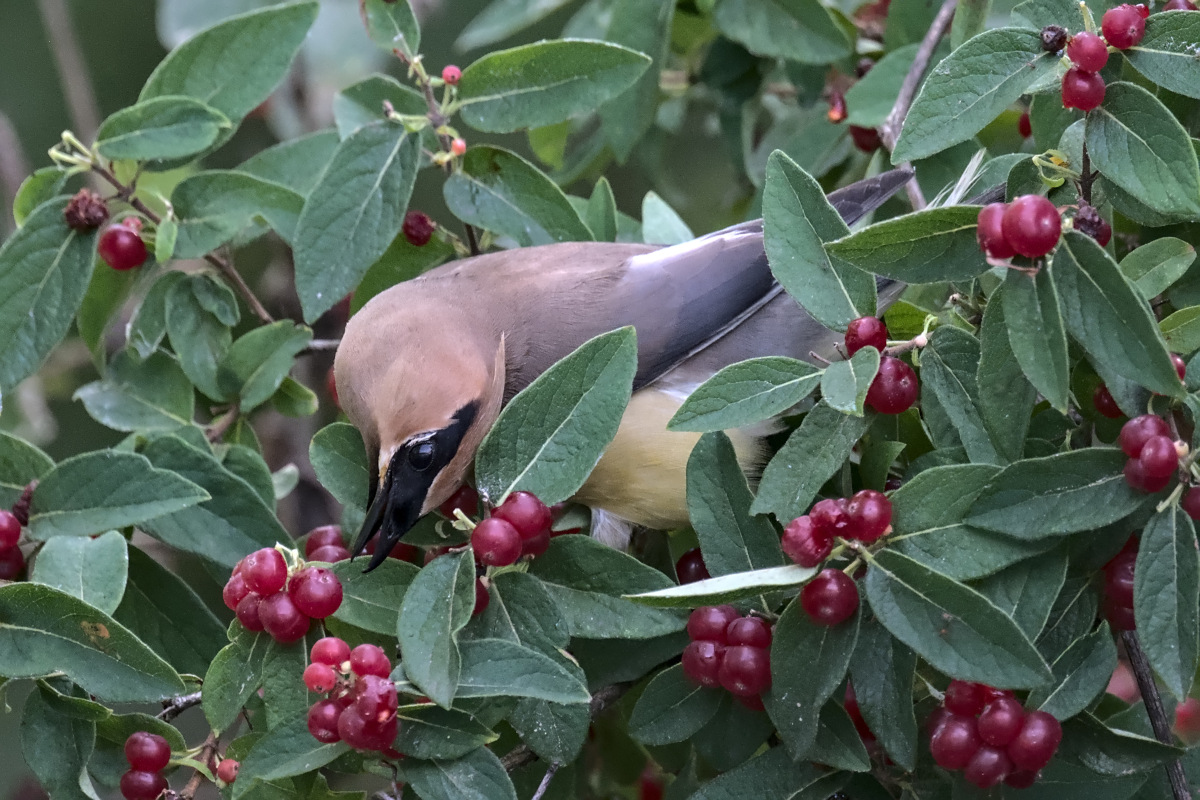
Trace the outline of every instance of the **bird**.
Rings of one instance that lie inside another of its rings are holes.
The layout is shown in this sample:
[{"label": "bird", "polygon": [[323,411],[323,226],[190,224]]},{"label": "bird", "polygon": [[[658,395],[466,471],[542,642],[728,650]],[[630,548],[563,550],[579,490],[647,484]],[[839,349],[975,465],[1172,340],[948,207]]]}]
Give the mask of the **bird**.
[{"label": "bird", "polygon": [[[633,524],[666,530],[687,525],[686,463],[699,434],[667,431],[667,424],[688,394],[722,367],[754,356],[777,355],[806,359],[834,356],[839,335],[814,321],[774,280],[764,249],[761,218],[670,246],[606,242],[566,242],[496,251],[451,262],[376,294],[349,321],[335,355],[334,376],[341,408],[364,437],[370,475],[367,515],[352,551],[357,556],[376,533],[380,538],[367,570],[374,569],[417,521],[449,498],[470,475],[475,452],[508,401],[552,365],[595,336],[629,325],[636,329],[638,363],[631,398],[613,440],[573,500],[592,508],[592,535],[617,547],[627,542]],[[831,192],[828,199],[849,225],[876,209],[912,177],[911,169],[895,169]],[[766,459],[761,430],[727,430],[742,468],[750,473]],[[882,280],[880,312],[903,285]]]}]

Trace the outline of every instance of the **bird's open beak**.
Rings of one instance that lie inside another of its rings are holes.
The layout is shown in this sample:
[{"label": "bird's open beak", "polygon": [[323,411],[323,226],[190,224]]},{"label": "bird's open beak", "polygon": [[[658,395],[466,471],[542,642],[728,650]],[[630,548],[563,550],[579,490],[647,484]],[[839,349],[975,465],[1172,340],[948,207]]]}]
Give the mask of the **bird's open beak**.
[{"label": "bird's open beak", "polygon": [[386,559],[393,548],[418,521],[424,501],[430,487],[422,481],[395,481],[394,456],[369,508],[364,523],[352,548],[352,557],[358,556],[377,531],[379,536],[375,551],[365,571],[370,572]]}]

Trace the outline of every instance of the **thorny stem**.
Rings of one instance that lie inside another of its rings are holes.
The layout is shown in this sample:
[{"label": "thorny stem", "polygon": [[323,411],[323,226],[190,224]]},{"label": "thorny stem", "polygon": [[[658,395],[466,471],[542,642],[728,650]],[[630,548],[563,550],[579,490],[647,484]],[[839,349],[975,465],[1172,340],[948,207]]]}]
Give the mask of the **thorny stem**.
[{"label": "thorny stem", "polygon": [[[593,720],[623,696],[632,687],[633,683],[619,683],[599,689],[592,697],[590,705],[590,716]],[[502,764],[507,772],[511,773],[535,761],[537,757],[527,745],[522,744],[511,751],[501,759]]]},{"label": "thorny stem", "polygon": [[178,716],[184,711],[199,704],[202,698],[202,692],[198,691],[193,693],[177,696],[163,701],[163,711],[158,714],[158,718],[169,722]]},{"label": "thorny stem", "polygon": [[[1125,645],[1128,656],[1156,738],[1164,744],[1173,744],[1170,725],[1147,658],[1141,647],[1136,631],[1122,631],[1122,640]],[[1191,800],[1192,796],[1180,761],[1175,759],[1165,765],[1174,800]]]}]

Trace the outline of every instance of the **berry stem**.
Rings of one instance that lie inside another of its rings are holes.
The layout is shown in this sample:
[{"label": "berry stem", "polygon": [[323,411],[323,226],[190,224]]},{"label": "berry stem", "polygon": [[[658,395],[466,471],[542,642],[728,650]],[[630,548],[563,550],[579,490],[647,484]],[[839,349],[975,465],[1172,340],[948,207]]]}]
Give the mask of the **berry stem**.
[{"label": "berry stem", "polygon": [[210,442],[214,443],[220,441],[224,435],[237,419],[240,414],[240,400],[232,405],[225,413],[212,422],[206,431],[206,436]]},{"label": "berry stem", "polygon": [[[1122,631],[1121,636],[1156,738],[1162,743],[1170,745],[1173,741],[1169,722],[1149,664],[1135,631]],[[1192,796],[1180,761],[1176,759],[1165,765],[1174,800],[1191,800]]]}]

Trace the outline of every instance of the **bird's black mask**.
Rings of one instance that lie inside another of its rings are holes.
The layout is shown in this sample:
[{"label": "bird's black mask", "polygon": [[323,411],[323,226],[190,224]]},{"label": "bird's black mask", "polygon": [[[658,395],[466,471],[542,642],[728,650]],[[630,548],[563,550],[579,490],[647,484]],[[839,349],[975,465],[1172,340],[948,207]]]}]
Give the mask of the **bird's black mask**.
[{"label": "bird's black mask", "polygon": [[365,521],[352,550],[353,557],[359,555],[377,530],[380,537],[366,571],[372,570],[385,560],[392,549],[417,522],[432,483],[444,467],[452,460],[477,413],[477,404],[472,401],[455,412],[451,425],[424,437],[412,440],[396,450],[390,461],[381,486],[378,479],[378,456],[372,460],[369,505]]}]

